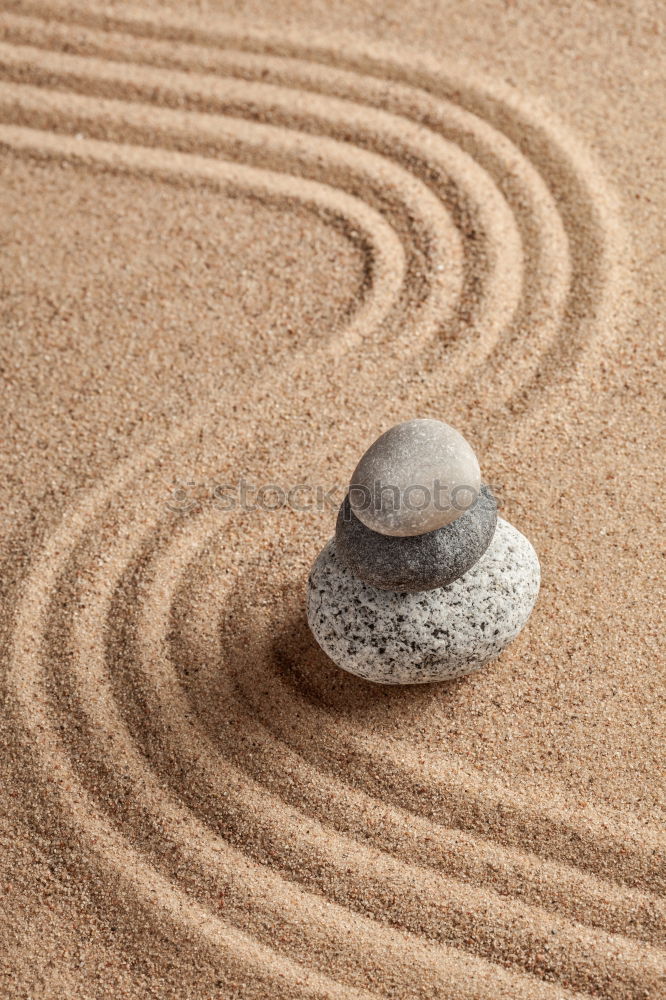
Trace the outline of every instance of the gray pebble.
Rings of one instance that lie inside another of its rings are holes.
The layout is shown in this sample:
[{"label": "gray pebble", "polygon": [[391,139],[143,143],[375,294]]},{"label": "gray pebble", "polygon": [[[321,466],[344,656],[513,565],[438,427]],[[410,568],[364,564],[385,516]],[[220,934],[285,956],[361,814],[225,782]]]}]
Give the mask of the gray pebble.
[{"label": "gray pebble", "polygon": [[315,638],[324,651],[340,668],[374,682],[393,684],[409,684],[446,680],[469,673],[498,657],[525,625],[538,595],[541,571],[536,552],[526,537],[500,517],[492,540],[484,554],[469,571],[446,587],[419,593],[405,593],[376,589],[359,580],[339,558],[334,538],[326,545],[314,563],[308,580],[307,607],[308,622]]},{"label": "gray pebble", "polygon": [[356,516],[370,529],[389,536],[410,536],[432,531],[452,522],[475,502],[481,485],[481,475],[478,461],[470,445],[456,429],[439,420],[419,418],[398,424],[383,433],[362,456],[351,478],[349,490],[350,502]]},{"label": "gray pebble", "polygon": [[354,515],[347,495],[338,514],[335,534],[337,555],[357,577],[374,587],[387,590],[417,592],[446,586],[470,569],[484,553],[491,541],[497,521],[497,504],[489,488],[484,484],[474,505],[454,521],[437,530],[418,535],[404,537],[383,535],[369,529]]}]

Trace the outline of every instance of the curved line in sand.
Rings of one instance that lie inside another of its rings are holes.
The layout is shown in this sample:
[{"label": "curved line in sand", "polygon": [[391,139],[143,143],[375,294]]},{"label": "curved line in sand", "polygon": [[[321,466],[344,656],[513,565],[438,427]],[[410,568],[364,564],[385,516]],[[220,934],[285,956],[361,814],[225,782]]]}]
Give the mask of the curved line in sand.
[{"label": "curved line in sand", "polygon": [[[262,658],[257,662],[250,632],[243,628],[237,646],[247,648],[247,655],[237,658],[237,652],[227,649],[217,633],[208,639],[210,647],[206,653],[194,637],[206,634],[205,622],[223,618],[228,595],[220,593],[218,582],[200,594],[196,579],[189,579],[187,566],[172,582],[171,562],[180,567],[182,560],[179,555],[173,559],[168,552],[160,557],[159,586],[161,601],[142,614],[144,632],[136,639],[137,650],[143,648],[142,635],[152,635],[155,627],[150,620],[161,621],[165,634],[175,631],[173,616],[167,621],[168,611],[183,602],[188,610],[179,616],[179,623],[188,636],[178,644],[183,654],[189,643],[220,677],[219,663],[227,663],[232,684],[225,694],[225,701],[238,706],[244,724],[259,724],[269,747],[266,758],[271,760],[278,744],[287,754],[289,774],[299,759],[303,767],[314,766],[325,781],[330,768],[325,762],[335,743],[338,757],[354,755],[367,740],[367,735],[338,715],[332,725],[328,714],[320,709],[297,688],[298,678],[286,680],[276,668],[270,651],[262,649]],[[579,875],[586,869],[595,873],[605,892],[610,883],[603,877],[612,856],[616,872],[622,871],[615,884],[654,886],[655,873],[648,864],[642,875],[640,861],[632,873],[630,863],[622,864],[622,854],[626,860],[628,838],[645,863],[660,839],[656,830],[652,842],[643,827],[622,826],[618,814],[598,812],[598,822],[585,829],[584,823],[572,823],[565,809],[553,809],[549,817],[552,823],[539,844],[541,859],[548,857],[564,863],[556,866],[557,880],[568,867]],[[492,805],[489,799],[480,803],[479,830],[493,830],[493,845],[504,844],[508,855],[527,861],[529,854],[516,851],[512,818],[503,814],[504,829],[493,829]],[[206,566],[213,536],[202,523],[197,530],[190,521],[186,545],[192,552],[191,565]],[[391,773],[404,771],[405,749],[398,754],[386,753],[385,757],[359,756],[365,774],[376,773],[384,762]],[[528,797],[502,787],[496,802],[511,802],[521,809],[515,827],[522,828],[530,806]],[[414,801],[405,804],[397,800],[394,807],[412,818],[423,818],[442,831],[441,820]],[[250,673],[245,676],[240,660],[271,664],[266,678]],[[377,793],[370,783],[366,794],[359,785],[348,788],[385,805],[393,801]],[[439,749],[436,757],[440,771],[455,770],[454,758],[446,758]],[[567,841],[575,843],[575,852],[562,850],[553,835],[559,830]],[[195,706],[181,702],[179,718],[190,720]],[[408,767],[409,782],[422,792],[423,781]],[[473,781],[473,772],[462,772],[466,786],[476,785],[477,795],[483,785]],[[484,836],[473,836],[473,827],[456,826],[456,832],[467,829],[475,844],[484,844]],[[455,783],[441,785],[442,792],[460,792],[460,786]],[[190,734],[196,744],[203,738],[204,729],[199,723],[196,732]],[[262,692],[271,690],[271,706],[262,705]],[[175,691],[177,674],[174,663],[170,664],[174,674],[168,690]],[[608,835],[607,824],[613,824],[617,838]],[[161,714],[167,714],[170,706],[164,701]],[[648,892],[646,898],[651,906],[656,898]],[[319,734],[316,743],[311,742],[312,732]],[[275,722],[284,714],[283,727]],[[603,848],[596,842],[604,834]],[[258,596],[259,608],[267,602]],[[233,602],[229,618],[234,619]],[[632,896],[632,907],[638,901]],[[211,693],[217,690],[212,682]]]},{"label": "curved line in sand", "polygon": [[[186,753],[187,739],[192,739],[192,746],[208,746],[212,766],[208,768],[208,759],[197,753],[197,761],[206,769],[211,782],[205,793],[213,799],[218,791],[217,776],[224,764],[215,742],[192,720],[193,708],[179,691],[179,680],[170,653],[157,654],[165,636],[174,632],[173,608],[180,603],[178,597],[188,595],[179,623],[190,631],[180,644],[180,650],[194,649],[219,671],[219,664],[225,662],[224,645],[214,640],[208,653],[202,653],[201,644],[189,643],[195,634],[201,636],[206,632],[205,625],[215,607],[221,612],[224,601],[217,584],[202,594],[190,580],[185,581],[185,569],[173,578],[173,567],[183,566],[185,555],[190,554],[200,567],[205,562],[210,540],[204,524],[192,536],[191,527],[186,539],[180,539],[159,556],[151,570],[153,589],[141,590],[146,600],[138,611],[141,620],[136,632],[135,645],[138,662],[150,662],[154,670],[163,657],[166,677],[161,688],[168,695],[152,705],[159,717],[169,718],[169,731],[174,733],[181,724],[187,731],[187,737],[181,741],[179,753]],[[242,686],[241,705],[237,702],[238,673],[243,672],[232,667],[229,675],[231,683],[224,693],[224,704],[236,708],[243,727],[254,727],[258,738],[251,740],[252,755],[259,754],[272,765],[263,772],[263,782],[274,767],[281,766],[288,781],[293,784],[293,774],[300,769],[303,785],[307,783],[308,765],[315,765],[318,781],[323,780],[333,790],[341,783],[330,779],[320,757],[326,757],[326,735],[332,735],[325,713],[310,711],[314,707],[302,698],[293,698],[294,692],[287,687],[286,698],[272,700],[270,714],[261,711],[248,692],[277,689],[284,686],[272,671],[265,679],[250,674]],[[608,880],[589,878],[591,910],[596,910],[598,925],[607,928],[609,893],[613,894]],[[643,910],[645,932],[659,934],[655,921],[654,906],[658,898],[648,892],[645,896],[629,892],[626,901],[634,920],[638,910]],[[344,784],[348,793],[357,793],[359,803],[381,803],[384,825],[390,805],[386,799],[374,799],[352,784]],[[349,748],[344,736],[349,732],[355,739],[359,734],[336,718],[335,730],[342,754]],[[290,700],[295,708],[282,729],[277,730],[271,719],[278,717],[286,699]],[[565,865],[553,865],[553,887],[564,888],[562,883],[573,871]],[[520,862],[528,870],[530,857],[510,848],[505,852],[514,867]],[[302,719],[304,743],[295,748],[293,737],[294,719]],[[306,732],[323,735],[323,739],[310,744],[313,754],[302,755]],[[427,854],[410,858],[425,867],[436,867],[432,862],[432,843]],[[235,758],[232,738],[225,742],[225,753]],[[484,847],[484,838],[470,836],[470,843],[474,843],[476,849]],[[430,832],[437,830],[438,835],[447,832],[437,823],[431,823]],[[544,889],[544,865],[540,860],[540,891]],[[558,904],[566,910],[566,895],[564,890]],[[210,688],[211,697],[219,698],[219,692],[214,684]],[[250,759],[240,759],[239,764],[244,769],[251,765]],[[286,762],[278,765],[276,755],[284,752]],[[404,822],[400,827],[400,837],[407,836]],[[419,814],[407,812],[411,824]],[[579,868],[576,872],[579,893],[581,872]],[[593,903],[594,887],[598,890],[599,895]],[[526,892],[521,884],[520,895],[523,900]],[[618,896],[614,902],[622,909],[622,904]],[[145,683],[149,685],[150,679],[146,670]],[[297,792],[299,801],[302,794],[302,785]],[[398,805],[395,809],[396,818],[401,811]],[[377,760],[370,765],[377,771]],[[233,657],[227,657],[230,663],[235,661]],[[496,852],[498,844],[496,840],[493,844]],[[589,860],[582,858],[583,866]],[[396,766],[397,758],[390,763]]]},{"label": "curved line in sand", "polygon": [[372,277],[370,291],[347,327],[336,340],[320,347],[325,353],[337,354],[362,345],[370,331],[379,328],[396,308],[405,284],[406,270],[403,246],[385,219],[365,202],[316,181],[300,180],[278,173],[188,154],[91,140],[80,141],[75,138],[18,126],[0,124],[0,147],[38,157],[66,157],[69,161],[96,165],[117,171],[156,176],[168,181],[188,177],[232,194],[247,193],[275,202],[296,202],[322,216],[340,220],[348,227],[362,232],[370,252]]},{"label": "curved line in sand", "polygon": [[[439,301],[438,336],[447,341],[449,368],[457,376],[484,360],[512,322],[522,298],[522,246],[513,215],[492,179],[464,152],[427,128],[383,111],[332,98],[310,95],[306,111],[294,113],[295,92],[281,87],[135,67],[131,86],[126,85],[128,67],[114,63],[91,67],[88,60],[72,57],[50,58],[39,52],[17,53],[0,45],[0,62],[6,75],[21,79],[24,70],[32,78],[77,89],[79,93],[46,92],[38,87],[8,87],[3,116],[45,127],[80,129],[98,137],[154,143],[185,142],[188,149],[199,145],[209,154],[262,163],[334,184],[388,212],[398,195],[405,233],[415,227],[423,234],[419,240],[422,258],[409,281],[413,290],[421,283],[436,287],[456,280],[460,257],[468,257],[463,287],[457,297],[470,305],[451,323],[445,301]],[[552,306],[566,297],[557,268],[544,269],[549,285],[546,297]],[[409,344],[412,355],[431,332],[421,316],[410,325]],[[167,105],[184,103],[190,110],[173,112]],[[126,100],[120,102],[108,95],[121,93]],[[144,104],[152,98],[159,106]],[[396,331],[396,340],[407,340]]]},{"label": "curved line in sand", "polygon": [[[176,865],[199,865],[204,858],[217,878],[216,891],[224,896],[226,920],[215,914],[213,901],[182,893],[147,859],[146,826],[138,848],[131,845],[116,829],[118,811],[123,812],[122,798],[111,784],[112,810],[105,814],[99,788],[87,790],[54,724],[52,704],[47,710],[35,663],[45,667],[33,640],[33,617],[49,618],[50,595],[57,592],[59,564],[53,558],[45,569],[49,576],[47,588],[27,587],[23,604],[29,608],[28,621],[20,621],[16,633],[16,660],[23,677],[14,690],[15,706],[38,748],[44,776],[66,819],[108,876],[134,895],[149,897],[163,919],[208,944],[230,950],[240,940],[251,954],[294,982],[309,979],[328,996],[356,996],[354,980],[360,970],[346,967],[350,932],[364,943],[360,983],[370,976],[377,978],[402,953],[404,965],[395,971],[405,995],[424,996],[417,991],[425,973],[434,987],[433,998],[454,985],[461,996],[493,997],[496,988],[526,1000],[537,986],[530,976],[522,977],[443,945],[433,945],[375,926],[373,921],[310,895],[301,897],[296,913],[281,877],[249,862],[242,853],[222,843],[215,853],[208,831],[196,824],[156,781],[155,775],[141,767],[141,760],[131,741],[124,739],[124,726],[103,682],[100,688],[94,664],[105,654],[94,603],[77,623],[84,631],[90,620],[93,625],[79,654],[78,675],[78,681],[90,686],[83,707],[86,711],[100,702],[104,711],[93,719],[103,743],[99,749],[89,744],[79,747],[78,766],[90,753],[115,768],[121,776],[140,767],[139,782],[129,788],[134,815],[143,813],[143,794],[156,788],[163,807],[157,820],[172,849],[174,831],[184,830],[186,838],[180,840]],[[260,915],[273,922],[268,930],[260,924],[250,933],[227,923],[237,892],[242,892],[242,881],[251,875],[266,892],[253,901]],[[312,945],[329,960],[340,982],[312,972],[291,956],[264,945],[276,922],[290,934],[289,950],[294,951],[294,938],[306,954]],[[81,726],[81,720],[71,702],[67,713],[68,725]],[[555,1000],[555,988],[538,983],[539,995]],[[487,985],[464,988],[464,979],[469,973]],[[332,927],[332,951],[323,929]],[[230,861],[230,869],[220,866],[221,857]],[[131,536],[126,543],[130,549],[137,541]],[[445,967],[450,963],[455,971],[452,976]]]},{"label": "curved line in sand", "polygon": [[[447,73],[431,59],[419,57],[418,61],[381,48],[351,44],[337,46],[314,37],[308,42],[241,30],[223,23],[203,33],[174,16],[157,28],[140,11],[102,20],[92,13],[67,11],[64,16],[79,23],[78,44],[82,52],[117,60],[130,54],[141,67],[146,61],[196,72],[233,74],[249,82],[259,79],[294,88],[294,103],[302,105],[299,93],[310,102],[315,94],[335,95],[372,107],[379,106],[442,134],[492,172],[524,229],[523,238],[537,267],[525,277],[528,290],[568,259],[565,252],[549,253],[549,235],[565,224],[571,263],[572,286],[566,302],[556,296],[533,316],[525,314],[500,349],[511,345],[510,364],[502,370],[502,396],[512,409],[522,407],[528,391],[538,399],[561,377],[560,369],[576,358],[595,355],[617,329],[617,310],[628,290],[623,257],[627,244],[619,218],[617,199],[604,183],[598,168],[576,141],[537,101],[530,102],[508,85],[487,82],[466,71]],[[64,42],[56,19],[47,26],[37,20],[7,15],[7,36],[56,48]],[[515,354],[524,339],[532,346],[539,337],[544,350]],[[576,237],[583,231],[596,250],[591,255]],[[57,13],[59,7],[36,4],[27,11]],[[574,321],[571,307],[574,303],[588,320]],[[548,237],[537,254],[540,234]],[[564,336],[556,336],[561,325],[567,328]]]},{"label": "curved line in sand", "polygon": [[[635,828],[599,811],[599,820],[595,824],[589,816],[582,826],[567,816],[563,832],[564,840],[575,843],[575,859],[580,862],[582,857],[592,871],[595,867],[595,857],[601,852],[618,853],[614,861],[627,885],[643,885],[647,888],[654,886],[660,870],[647,870],[640,876],[641,858],[654,852],[662,842],[657,831],[651,832],[641,824]],[[90,530],[89,519],[97,517],[102,509],[115,497],[126,495],[133,473],[137,474],[148,467],[151,457],[147,454],[129,462],[116,473],[111,484],[92,492],[83,503],[64,518],[60,529],[50,538],[30,577],[41,590],[40,574],[48,565],[50,560],[57,564],[77,543],[77,537]],[[511,812],[502,812],[502,806],[509,800],[517,810],[516,828],[529,829],[530,802],[514,790],[503,788],[491,796],[473,772],[458,769],[462,777],[443,786],[442,792],[464,788],[466,799],[478,797],[479,827],[486,830],[495,826],[494,813],[499,809],[498,819],[509,830],[512,817]],[[564,811],[556,809],[553,818],[555,826],[550,828],[545,842],[539,845],[546,856],[576,866],[571,854],[571,845],[563,850],[558,837],[554,837],[555,830],[561,827]],[[337,720],[333,731],[328,727],[326,717],[320,713],[315,723],[328,752],[333,753],[344,725]],[[352,742],[344,749],[351,751],[363,765],[361,773],[369,773],[374,762],[361,753],[362,747],[356,745],[359,736],[352,729],[349,734]],[[417,816],[422,815],[422,805],[417,796],[412,802],[394,801],[395,805]],[[616,850],[606,826],[620,822],[620,827]],[[278,675],[271,675],[271,682],[282,687],[285,681]],[[292,691],[291,696],[300,699],[304,708],[311,710],[298,691]],[[414,783],[420,794],[423,790],[423,775]],[[31,615],[29,604],[23,604],[24,620]],[[591,855],[586,860],[580,853],[585,844]],[[603,836],[601,850],[595,843],[594,837]],[[633,871],[633,856],[639,863],[639,872]],[[439,822],[435,815],[426,813],[425,818]],[[627,849],[627,842],[634,844],[631,853]],[[594,838],[589,841],[590,826]],[[159,453],[157,449],[152,449],[155,458]],[[298,747],[297,752],[302,754],[303,747]]]},{"label": "curved line in sand", "polygon": [[[93,114],[85,93],[62,95],[32,86],[15,86],[13,110],[52,129],[54,109],[71,108],[72,122],[85,120],[89,128],[130,128],[147,143],[143,149],[98,139],[81,140],[13,125],[1,126],[0,137],[11,148],[46,156],[65,156],[120,170],[148,171],[154,177],[196,176],[206,183],[262,192],[266,197],[300,201],[362,230],[373,257],[371,290],[349,327],[337,340],[318,348],[322,355],[341,356],[387,324],[411,334],[435,334],[465,288],[465,259],[486,276],[477,323],[473,362],[480,363],[493,351],[493,363],[504,356],[515,375],[497,397],[504,401],[522,393],[553,357],[556,369],[567,356],[566,340],[574,331],[575,360],[606,344],[623,285],[623,236],[612,196],[598,183],[598,172],[569,136],[549,119],[542,122],[510,87],[489,92],[485,83],[370,53],[344,54],[326,47],[220,35],[218,42],[205,40],[218,63],[212,70],[250,77],[261,70],[263,85],[254,81],[250,103],[234,81],[197,77],[188,90],[172,71],[172,95],[162,92],[160,100],[219,101],[214,114],[151,105],[146,123],[138,99],[116,101],[120,75],[106,65],[34,53],[1,51],[5,68],[103,81],[113,89],[103,103],[104,114]],[[79,642],[73,648],[80,716],[101,726],[69,753],[52,716],[36,704],[46,695],[39,669],[47,669],[47,624],[62,570],[119,488],[163,449],[153,448],[123,467],[66,518],[35,561],[19,611],[12,693],[26,738],[31,741],[46,784],[55,765],[63,779],[55,793],[103,867],[126,881],[138,896],[159,890],[163,914],[189,931],[230,949],[238,936],[256,959],[258,970],[269,961],[295,981],[304,976],[313,995],[370,996],[355,987],[390,967],[408,996],[425,972],[437,990],[456,989],[456,996],[564,996],[562,989],[446,948],[454,973],[446,983],[441,961],[445,944],[430,945],[415,936],[408,947],[384,924],[335,903],[335,887],[348,888],[347,875],[316,841],[297,833],[302,810],[291,809],[295,829],[257,823],[247,841],[261,854],[261,836],[294,836],[319,866],[317,891],[302,892],[291,915],[287,905],[290,884],[278,871],[266,871],[230,846],[222,844],[232,868],[234,863],[271,889],[264,916],[282,921],[294,936],[281,952],[268,951],[251,939],[264,935],[259,924],[248,931],[225,925],[211,907],[212,895],[202,902],[159,871],[117,831],[107,801],[115,785],[95,790],[82,779],[84,757],[99,755],[102,732],[112,752],[104,766],[130,767],[132,795],[150,786],[160,798],[160,812],[144,815],[156,837],[165,814],[179,841],[180,859],[202,869],[212,888],[216,878],[229,877],[215,860],[216,836],[147,766],[146,748],[138,749],[107,684],[104,639],[98,617],[115,593],[136,549],[152,536],[128,533],[127,550],[104,555],[102,603],[72,619]],[[440,776],[413,769],[420,786],[429,786],[432,805],[415,795],[407,802],[388,784],[372,785],[372,765],[358,732],[339,722],[333,727],[291,680],[275,670],[269,676],[284,704],[297,704],[319,728],[326,750],[353,754],[358,799],[376,805],[384,801],[398,833],[403,810],[440,832],[442,819],[454,826],[456,796],[476,803],[479,830],[491,830],[505,844],[504,853],[529,874],[529,856],[507,845],[506,829],[537,834],[536,843],[545,856],[566,861],[551,873],[574,872],[575,859],[591,870],[604,872],[600,854],[616,848],[622,876],[629,884],[646,885],[642,868],[656,842],[629,827],[630,856],[607,830],[601,812],[580,827],[558,809],[547,817],[552,844],[531,824],[530,806],[513,790],[489,793],[481,780],[461,771],[442,787]],[[175,762],[151,758],[178,788],[178,774],[171,767],[186,760],[185,731],[206,741],[206,754],[198,763],[207,790],[221,790],[215,766],[229,778],[241,767],[234,824],[248,803],[251,760],[222,757],[201,726],[188,720],[189,708],[167,658],[156,660],[162,687],[151,693],[171,727],[172,746],[178,747]],[[266,717],[255,691],[232,671],[229,677],[235,704],[251,703],[261,722],[255,730],[264,752],[274,737],[290,763],[328,777],[320,752],[308,753],[300,734],[282,731]],[[569,921],[540,912],[545,927],[552,919],[564,933],[567,946],[538,970],[587,987],[598,985],[582,951],[613,944],[605,933],[591,932],[581,939]],[[424,916],[423,935],[454,930],[463,947],[465,920],[482,919],[474,891],[443,875],[442,885],[459,908],[444,921],[436,912]],[[631,995],[655,970],[651,950],[622,937],[623,957],[615,959],[616,996]],[[147,656],[151,639],[159,645],[177,602],[178,580],[161,596],[154,583],[147,595],[163,631],[138,634]],[[282,157],[281,172],[211,160],[210,154],[242,145],[242,158],[257,157],[260,145],[270,138],[272,155]],[[313,943],[327,956],[330,973],[347,985],[304,971],[300,960]],[[381,909],[381,872],[400,880],[390,852],[375,851],[374,903]],[[311,163],[324,154],[323,174],[308,181],[285,176],[282,165]],[[361,981],[345,959],[351,927],[367,953]],[[524,920],[521,941],[533,950],[536,943],[527,924],[531,907],[518,903],[505,904],[515,921]],[[345,847],[370,868],[370,849],[343,830],[335,829]],[[603,882],[586,876],[591,922],[598,915]],[[500,901],[492,899],[488,934],[508,933]],[[187,574],[186,552],[159,555],[171,575]],[[148,149],[145,128],[160,121],[161,134],[176,148]],[[614,887],[621,908],[639,902],[649,911],[649,895]],[[203,156],[177,152],[178,133],[197,136]],[[587,232],[598,251],[595,260],[582,260],[577,234]],[[412,918],[424,900],[405,885],[404,918]],[[482,247],[461,229],[461,220],[477,219]],[[159,80],[159,68],[134,71],[145,87]],[[253,784],[253,804],[261,806],[275,792]],[[382,212],[377,207],[392,184],[400,198]],[[568,313],[574,301],[587,318],[573,327]],[[446,817],[436,816],[438,795],[455,807]],[[153,29],[137,21],[121,22],[142,37]],[[303,93],[303,106],[289,118],[293,94]],[[224,53],[214,47],[231,42],[247,52]],[[510,246],[507,269],[499,234],[505,232]],[[417,858],[404,858],[411,874],[418,875]],[[201,59],[204,39],[186,57]],[[385,763],[405,771],[404,764],[387,754]],[[566,952],[579,957],[579,968],[571,970]],[[348,130],[343,143],[325,132]],[[405,217],[414,216],[420,225],[409,231]],[[35,625],[46,629],[34,648]],[[54,673],[56,684],[68,684],[73,679]],[[436,268],[444,265],[448,275],[440,284]],[[264,114],[265,123],[237,120]],[[470,985],[470,974],[492,985]],[[534,337],[529,324],[544,320]],[[471,836],[475,851],[485,838]],[[353,158],[345,153],[345,143],[354,145]],[[416,155],[422,140],[429,155]]]},{"label": "curved line in sand", "polygon": [[[76,562],[72,561],[73,599],[79,594],[78,611],[72,626],[68,671],[56,679],[65,689],[65,720],[76,736],[70,753],[79,781],[87,759],[94,766],[91,780],[99,807],[112,806],[115,817],[153,859],[153,869],[166,862],[173,874],[184,870],[210,886],[204,901],[198,886],[197,902],[212,905],[223,881],[228,914],[237,900],[238,914],[250,911],[253,933],[268,944],[266,929],[280,919],[298,941],[299,954],[306,955],[312,948],[337,960],[326,972],[348,982],[344,956],[349,956],[348,929],[352,922],[355,942],[362,951],[367,977],[390,968],[392,980],[399,977],[409,954],[414,974],[432,979],[436,972],[436,947],[463,948],[477,928],[477,958],[486,959],[498,945],[507,965],[514,965],[516,942],[521,954],[549,953],[542,969],[529,964],[524,971],[545,973],[580,989],[600,989],[598,954],[612,965],[613,996],[628,996],[656,981],[660,971],[659,953],[628,939],[592,930],[546,913],[542,908],[504,900],[497,894],[480,891],[440,876],[437,897],[448,901],[444,912],[429,906],[427,889],[418,890],[418,869],[341,836],[331,849],[330,826],[299,834],[299,814],[292,811],[292,824],[270,821],[271,797],[219,755],[203,762],[208,772],[205,789],[199,787],[196,770],[202,763],[200,750],[187,749],[187,708],[172,713],[178,693],[172,677],[161,666],[158,651],[168,625],[170,598],[162,571],[175,565],[171,545],[154,568],[155,579],[148,591],[148,606],[154,594],[165,613],[155,619],[147,606],[136,633],[145,666],[138,681],[149,695],[145,708],[148,718],[159,720],[174,752],[181,779],[222,807],[225,840],[173,800],[137,749],[113,695],[106,655],[105,628],[112,598],[129,562],[147,537],[129,525],[116,549],[84,551],[82,566],[98,566],[85,580],[86,604],[80,597]],[[417,962],[418,940],[411,933],[407,942],[392,933],[385,920],[375,926],[386,900],[386,885],[392,886],[391,915],[421,933],[432,961]],[[303,892],[295,903],[279,869],[295,848],[302,872],[291,869]],[[247,897],[243,876],[234,874],[242,860],[226,840],[236,833],[246,869],[249,865],[258,888]],[[339,910],[339,892],[344,900],[357,882],[357,872],[363,872],[364,893],[358,900],[359,915],[349,908]],[[158,797],[161,809],[154,816],[143,804],[147,793]],[[183,533],[178,543],[184,554],[192,553],[192,535]],[[66,589],[53,587],[58,602],[70,606]],[[252,847],[259,851],[259,867],[253,868]],[[107,531],[100,526],[100,537],[109,538],[113,517]],[[387,965],[387,945],[397,966]],[[479,942],[479,925],[483,926],[487,940]],[[247,816],[253,816],[252,829],[247,829]],[[152,853],[149,828],[156,843]],[[557,946],[552,945],[553,928],[557,936]],[[403,988],[414,986],[408,976]],[[318,892],[327,900],[323,909]],[[57,625],[61,642],[64,627]]]}]

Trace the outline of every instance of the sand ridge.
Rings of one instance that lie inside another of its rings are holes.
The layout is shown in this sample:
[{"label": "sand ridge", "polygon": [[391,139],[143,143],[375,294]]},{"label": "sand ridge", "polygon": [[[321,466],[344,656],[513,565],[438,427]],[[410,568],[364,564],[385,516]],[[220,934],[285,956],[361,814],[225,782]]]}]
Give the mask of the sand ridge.
[{"label": "sand ridge", "polygon": [[[341,231],[363,254],[363,274],[346,317],[314,343],[257,347],[257,360],[239,366],[217,397],[210,391],[165,431],[145,435],[140,448],[111,467],[60,516],[29,556],[12,604],[7,696],[13,741],[20,741],[51,822],[69,837],[68,860],[113,921],[121,914],[137,951],[158,931],[175,947],[215,967],[221,996],[468,997],[657,996],[663,971],[663,838],[659,829],[623,808],[576,800],[547,776],[532,784],[470,763],[435,737],[440,693],[390,697],[335,671],[311,641],[301,614],[305,573],[331,513],[224,519],[206,503],[180,518],[164,506],[165,481],[188,464],[202,477],[309,477],[321,482],[354,453],[353,431],[360,414],[381,424],[389,415],[385,386],[400,386],[399,407],[413,406],[422,372],[436,388],[438,406],[463,416],[478,439],[509,455],[566,393],[582,395],[628,325],[631,306],[630,245],[617,198],[587,151],[552,115],[509,86],[419,58],[357,45],[212,26],[199,30],[186,18],[137,10],[113,17],[36,4],[26,14],[2,13],[0,146],[13,157],[41,165],[55,164],[251,200],[281,212],[306,211]],[[529,637],[513,656],[517,666],[531,657]]]}]

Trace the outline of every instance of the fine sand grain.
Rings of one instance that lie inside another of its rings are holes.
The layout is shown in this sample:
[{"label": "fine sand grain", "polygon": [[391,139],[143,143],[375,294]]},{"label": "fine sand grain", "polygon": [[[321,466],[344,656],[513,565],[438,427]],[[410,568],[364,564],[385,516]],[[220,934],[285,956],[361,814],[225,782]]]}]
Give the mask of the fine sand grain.
[{"label": "fine sand grain", "polygon": [[[0,996],[17,1000],[305,998],[431,1000],[634,1000],[664,996],[663,502],[660,474],[664,447],[661,152],[660,5],[556,5],[515,2],[340,4],[256,0],[236,5],[43,3],[3,3],[0,15],[0,140],[2,236],[1,645],[4,706],[0,760]],[[381,689],[337,670],[316,646],[304,619],[304,585],[310,563],[334,529],[336,506],[228,511],[216,484],[274,485],[340,492],[362,451],[388,425],[417,415],[446,419],[470,439],[507,518],[533,541],[542,563],[542,593],[527,629],[498,662],[470,678],[436,686]]]}]

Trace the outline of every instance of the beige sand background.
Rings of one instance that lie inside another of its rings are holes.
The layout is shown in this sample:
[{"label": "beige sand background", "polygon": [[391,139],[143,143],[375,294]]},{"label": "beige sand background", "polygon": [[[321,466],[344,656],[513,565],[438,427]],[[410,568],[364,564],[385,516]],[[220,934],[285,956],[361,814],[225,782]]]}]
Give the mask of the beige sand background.
[{"label": "beige sand background", "polygon": [[[663,12],[658,4],[396,3],[257,3],[215,5],[4,3],[0,15],[0,138],[2,173],[2,638],[4,714],[1,761],[0,994],[8,998],[558,998],[657,998],[664,988],[663,687],[663,279]],[[507,517],[532,539],[542,561],[542,594],[527,630],[494,666],[452,684],[386,691],[340,673],[317,649],[304,624],[303,590],[309,564],[333,530],[334,509],[221,512],[210,493],[216,482],[341,487],[369,441],[393,422],[418,415],[448,419],[471,440]]]}]

